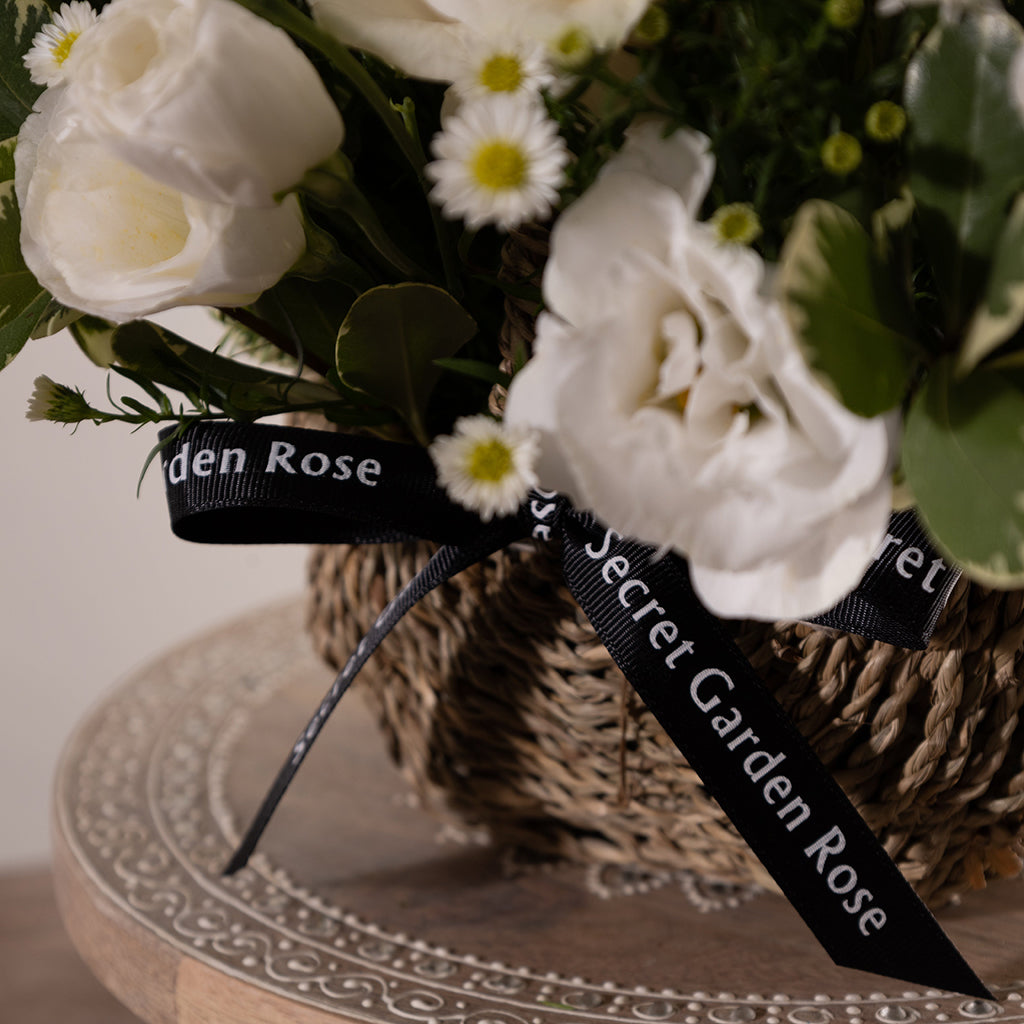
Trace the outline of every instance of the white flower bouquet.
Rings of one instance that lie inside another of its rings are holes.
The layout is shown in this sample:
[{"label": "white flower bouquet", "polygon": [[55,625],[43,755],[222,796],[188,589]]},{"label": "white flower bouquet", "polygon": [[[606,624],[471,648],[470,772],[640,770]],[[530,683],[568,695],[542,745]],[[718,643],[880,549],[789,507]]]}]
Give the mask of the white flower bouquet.
[{"label": "white flower bouquet", "polygon": [[[0,0],[0,366],[37,339],[63,330],[108,376],[108,406],[94,406],[78,388],[39,378],[28,415],[63,423],[157,424],[175,530],[193,539],[239,540],[224,494],[238,477],[245,498],[286,481],[296,496],[294,540],[319,540],[327,518],[344,519],[346,544],[417,537],[444,543],[423,569],[368,622],[229,866],[239,870],[325,719],[384,635],[427,592],[524,536],[560,539],[563,579],[607,651],[768,870],[841,962],[877,969],[902,951],[921,962],[888,968],[900,976],[988,994],[942,939],[952,976],[916,938],[895,938],[897,911],[906,883],[770,692],[715,616],[769,622],[834,616],[883,563],[912,587],[928,634],[960,571],[987,587],[1024,590],[1024,29],[1014,7],[991,0],[517,0],[114,0],[104,5]],[[858,708],[836,718],[871,735],[850,759],[913,772],[879,789],[897,799],[886,847],[901,854],[930,797],[942,826],[910,844],[931,854],[955,828],[946,780],[989,802],[955,854],[956,890],[1020,869],[1018,710],[1019,614],[988,608],[993,633],[1009,637],[966,684],[950,683],[907,713],[917,678],[899,694],[897,722],[867,722],[863,704],[878,692],[874,667],[858,676]],[[210,306],[225,329],[213,351],[146,318],[179,305]],[[314,412],[347,433],[338,435],[248,426],[260,417]],[[777,648],[807,674],[817,663],[793,642]],[[888,532],[913,506],[926,534]],[[530,311],[525,335],[505,331],[510,307]],[[278,492],[247,524],[277,525]],[[511,265],[522,240],[532,238],[536,266]],[[908,719],[910,755],[886,746]],[[981,756],[969,752],[983,722],[994,731]],[[436,534],[416,531],[431,507]],[[874,793],[856,796],[870,819]],[[830,654],[821,671],[845,672]],[[969,668],[959,648],[947,664]]]},{"label": "white flower bouquet", "polygon": [[[29,416],[63,422],[191,423],[315,409],[335,423],[429,448],[447,493],[486,520],[515,512],[535,485],[562,492],[617,532],[684,555],[703,603],[723,617],[803,618],[829,609],[855,586],[876,555],[894,505],[913,504],[942,556],[984,584],[1015,589],[1024,581],[1024,31],[1009,3],[720,0],[491,0],[114,0],[100,9],[76,0],[52,12],[39,0],[0,3],[0,166],[5,188],[0,225],[0,362],[62,327],[97,365],[142,390],[101,410],[77,389],[40,378]],[[225,343],[213,352],[144,319],[186,303],[214,307],[225,326]],[[505,234],[535,224],[551,225],[550,258],[522,281],[500,273]],[[536,303],[536,342],[502,370],[498,337],[507,295]],[[493,385],[509,388],[502,422],[486,410]]]}]

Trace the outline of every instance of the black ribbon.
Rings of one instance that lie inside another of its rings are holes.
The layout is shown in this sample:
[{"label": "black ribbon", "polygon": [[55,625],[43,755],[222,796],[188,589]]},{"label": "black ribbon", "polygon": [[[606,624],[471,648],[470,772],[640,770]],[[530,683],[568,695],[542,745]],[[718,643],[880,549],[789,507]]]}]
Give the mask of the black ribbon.
[{"label": "black ribbon", "polygon": [[925,649],[933,633],[940,615],[961,573],[958,567],[948,565],[931,546],[915,512],[911,508],[894,513],[891,517],[888,531],[872,564],[856,589],[828,612],[811,620],[817,624],[857,634],[896,646],[919,650]]},{"label": "black ribbon", "polygon": [[[199,423],[165,446],[162,454],[173,531],[195,541],[246,543],[279,542],[361,543],[420,538],[443,543],[428,564],[385,608],[338,676],[292,750],[226,870],[230,874],[245,865],[284,792],[326,720],[366,660],[410,607],[441,582],[513,541],[528,536],[559,542],[566,583],[620,668],[836,964],[984,998],[993,997],[969,967],[714,616],[697,601],[683,560],[614,534],[555,494],[536,491],[515,515],[485,523],[451,503],[436,484],[430,458],[420,449],[358,437],[284,427]],[[904,559],[904,568],[925,568],[914,555]]]}]

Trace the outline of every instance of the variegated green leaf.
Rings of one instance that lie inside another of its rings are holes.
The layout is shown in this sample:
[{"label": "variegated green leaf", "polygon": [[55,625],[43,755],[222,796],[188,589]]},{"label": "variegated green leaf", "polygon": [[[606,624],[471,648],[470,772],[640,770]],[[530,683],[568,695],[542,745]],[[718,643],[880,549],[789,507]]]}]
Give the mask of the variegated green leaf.
[{"label": "variegated green leaf", "polygon": [[835,204],[819,200],[804,203],[786,240],[778,275],[778,289],[784,310],[800,346],[816,375],[851,411],[863,416],[875,416],[895,407],[906,394],[914,367],[913,324],[905,301],[887,265],[877,258],[872,240],[856,219]]},{"label": "variegated green leaf", "polygon": [[35,330],[50,302],[50,296],[38,283],[22,259],[20,247],[20,218],[14,190],[12,154],[15,140],[10,139],[0,144],[0,173],[6,175],[6,180],[0,180],[0,368],[6,366],[20,350]]},{"label": "variegated green leaf", "polygon": [[953,373],[952,358],[937,362],[913,401],[907,415],[903,451],[903,467],[920,514],[939,547],[976,579],[992,587],[1024,587],[1024,377],[1019,369],[996,372],[984,365],[959,381]]},{"label": "variegated green leaf", "polygon": [[1020,189],[1024,164],[1024,126],[1011,98],[1008,79],[1010,64],[1024,42],[1024,27],[1003,11],[992,11],[953,22],[940,22],[924,41],[907,68],[905,102],[912,126],[909,183],[917,205],[919,226],[935,276],[948,337],[960,334],[983,295],[989,269],[1012,199]]},{"label": "variegated green leaf", "polygon": [[49,9],[41,0],[0,0],[0,141],[16,136],[23,122],[30,112],[35,101],[42,91],[42,87],[32,82],[23,61],[35,35],[52,18]]},{"label": "variegated green leaf", "polygon": [[963,376],[1012,337],[1024,323],[1024,197],[1019,195],[1007,219],[996,249],[985,295],[970,321],[957,359],[956,370],[958,376]]}]

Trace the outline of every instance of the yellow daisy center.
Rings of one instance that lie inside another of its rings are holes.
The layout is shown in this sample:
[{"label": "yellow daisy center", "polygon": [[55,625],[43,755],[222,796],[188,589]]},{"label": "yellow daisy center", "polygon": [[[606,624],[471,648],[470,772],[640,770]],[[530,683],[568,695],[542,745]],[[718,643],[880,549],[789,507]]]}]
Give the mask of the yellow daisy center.
[{"label": "yellow daisy center", "polygon": [[470,451],[466,464],[466,471],[474,481],[488,483],[499,483],[514,470],[513,450],[500,439],[494,438],[479,443]]},{"label": "yellow daisy center", "polygon": [[74,30],[66,33],[60,39],[52,48],[52,54],[54,62],[59,66],[68,58],[75,42],[82,33],[79,31]]},{"label": "yellow daisy center", "polygon": [[837,132],[824,141],[821,150],[821,159],[826,170],[834,175],[841,176],[848,175],[860,165],[862,158],[862,149],[857,139],[845,132]]},{"label": "yellow daisy center", "polygon": [[482,67],[478,76],[480,84],[489,91],[499,93],[503,92],[512,93],[519,89],[523,85],[524,77],[521,63],[516,56],[507,54],[495,54],[486,61]]},{"label": "yellow daisy center", "polygon": [[495,191],[519,188],[526,180],[528,165],[527,159],[520,147],[507,141],[496,140],[484,143],[477,148],[472,160],[471,168],[474,179],[482,187]]},{"label": "yellow daisy center", "polygon": [[721,207],[715,211],[711,221],[720,241],[749,245],[759,237],[762,230],[760,221],[753,207],[745,203],[733,203]]},{"label": "yellow daisy center", "polygon": [[900,138],[907,126],[907,117],[904,108],[889,101],[879,101],[871,106],[867,112],[865,119],[865,128],[870,138],[880,142],[893,142]]}]

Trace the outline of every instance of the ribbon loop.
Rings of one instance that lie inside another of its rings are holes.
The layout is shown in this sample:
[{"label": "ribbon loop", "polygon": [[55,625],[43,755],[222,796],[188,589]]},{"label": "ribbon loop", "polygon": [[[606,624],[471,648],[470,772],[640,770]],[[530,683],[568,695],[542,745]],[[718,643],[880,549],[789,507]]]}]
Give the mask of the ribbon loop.
[{"label": "ribbon loop", "polygon": [[[365,438],[280,427],[201,424],[169,442],[162,453],[174,531],[187,539],[239,543],[277,541],[358,543],[419,538],[445,542],[422,571],[389,603],[348,660],[296,742],[227,869],[230,874],[244,866],[284,792],[327,719],[375,648],[419,599],[453,575],[524,536],[561,542],[563,570],[568,586],[621,670],[837,964],[992,999],[722,627],[698,602],[682,559],[621,537],[552,492],[533,491],[516,515],[486,523],[450,502],[437,485],[429,458],[421,450]],[[916,545],[917,554],[894,564],[899,574],[925,557]]]},{"label": "ribbon loop", "polygon": [[[185,435],[166,445],[161,452],[172,528],[177,537],[202,543],[367,543],[423,539],[444,543],[461,543],[481,530],[480,518],[451,502],[436,482],[433,466],[425,450],[413,446],[354,435],[292,427],[202,421],[191,426]],[[173,435],[175,428],[165,428],[159,436],[165,441]]]}]

